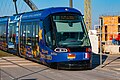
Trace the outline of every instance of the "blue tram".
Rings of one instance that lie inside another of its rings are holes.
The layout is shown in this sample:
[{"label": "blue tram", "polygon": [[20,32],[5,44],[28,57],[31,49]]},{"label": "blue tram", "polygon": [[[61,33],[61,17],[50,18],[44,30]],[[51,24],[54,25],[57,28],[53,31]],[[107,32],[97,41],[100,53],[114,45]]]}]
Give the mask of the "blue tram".
[{"label": "blue tram", "polygon": [[1,17],[0,20],[0,49],[3,50],[16,54],[23,57],[39,61],[40,62],[47,65],[61,67],[59,68],[78,69],[83,67],[86,68],[90,68],[91,62],[91,46],[87,31],[84,22],[83,15],[77,10],[73,8],[63,7],[57,7],[55,8],[49,8],[41,10],[23,13],[11,16],[5,17]]}]

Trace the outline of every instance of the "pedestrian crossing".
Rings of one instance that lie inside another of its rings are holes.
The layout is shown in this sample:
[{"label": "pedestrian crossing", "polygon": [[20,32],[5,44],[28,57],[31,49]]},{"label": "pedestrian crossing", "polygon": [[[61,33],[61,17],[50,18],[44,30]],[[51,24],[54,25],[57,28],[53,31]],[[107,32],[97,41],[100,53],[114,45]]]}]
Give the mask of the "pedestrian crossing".
[{"label": "pedestrian crossing", "polygon": [[0,58],[0,67],[19,67],[19,65],[22,66],[41,66],[39,64],[31,61],[27,60],[26,59],[15,56],[16,57],[4,57]]}]

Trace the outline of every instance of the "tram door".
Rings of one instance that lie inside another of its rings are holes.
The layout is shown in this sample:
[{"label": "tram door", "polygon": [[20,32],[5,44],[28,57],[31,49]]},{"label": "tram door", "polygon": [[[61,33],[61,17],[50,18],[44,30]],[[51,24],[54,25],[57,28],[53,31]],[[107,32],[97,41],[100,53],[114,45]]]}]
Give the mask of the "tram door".
[{"label": "tram door", "polygon": [[21,23],[20,30],[20,49],[21,47],[20,52],[22,56],[30,57],[34,56],[32,54],[32,31],[33,31],[32,27],[32,23],[24,22],[25,23]]},{"label": "tram door", "polygon": [[39,24],[39,22],[22,22],[20,28],[20,55],[31,58],[37,58],[39,54],[38,38]]},{"label": "tram door", "polygon": [[18,49],[18,35],[19,27],[18,29],[19,25],[19,18],[17,19],[16,17],[12,17],[9,19],[8,32],[8,51],[13,53],[17,53]]}]

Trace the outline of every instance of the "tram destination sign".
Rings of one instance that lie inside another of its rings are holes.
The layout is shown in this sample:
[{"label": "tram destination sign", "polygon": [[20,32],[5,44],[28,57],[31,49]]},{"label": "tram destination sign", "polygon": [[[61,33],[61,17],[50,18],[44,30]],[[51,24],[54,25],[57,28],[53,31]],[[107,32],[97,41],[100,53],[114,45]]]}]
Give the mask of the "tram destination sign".
[{"label": "tram destination sign", "polygon": [[58,15],[60,16],[55,16],[54,19],[57,20],[78,20],[79,18],[79,16],[73,15]]}]

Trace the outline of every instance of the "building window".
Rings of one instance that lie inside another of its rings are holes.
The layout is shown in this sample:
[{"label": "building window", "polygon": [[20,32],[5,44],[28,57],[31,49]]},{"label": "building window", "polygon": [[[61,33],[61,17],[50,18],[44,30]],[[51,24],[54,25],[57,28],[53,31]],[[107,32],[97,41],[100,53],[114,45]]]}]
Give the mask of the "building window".
[{"label": "building window", "polygon": [[118,31],[120,34],[120,25],[118,25]]},{"label": "building window", "polygon": [[101,26],[103,26],[103,18],[99,19],[101,20]]},{"label": "building window", "polygon": [[118,23],[120,23],[120,17],[118,17]]},{"label": "building window", "polygon": [[107,26],[105,26],[105,41],[107,41],[107,35],[108,37],[107,32]]}]

